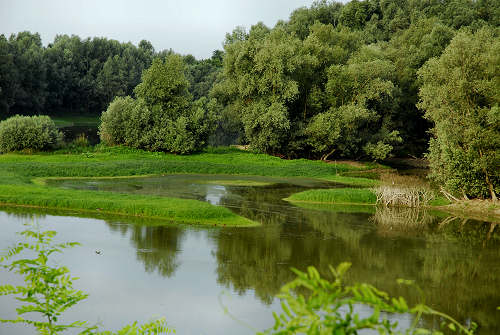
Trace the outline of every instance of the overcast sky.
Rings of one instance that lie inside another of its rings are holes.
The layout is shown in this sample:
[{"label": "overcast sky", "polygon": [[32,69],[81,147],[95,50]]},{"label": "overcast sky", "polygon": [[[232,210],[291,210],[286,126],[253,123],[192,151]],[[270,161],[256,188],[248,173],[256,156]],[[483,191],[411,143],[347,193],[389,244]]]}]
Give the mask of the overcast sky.
[{"label": "overcast sky", "polygon": [[136,44],[142,39],[151,41],[156,50],[171,49],[183,54],[191,54],[198,58],[206,58],[211,56],[213,50],[220,49],[226,33],[231,31],[238,25],[248,28],[259,21],[263,21],[267,26],[273,26],[280,19],[288,19],[290,13],[298,7],[311,5],[313,0],[188,0],[181,1],[167,0],[0,0],[0,34],[7,35],[23,31],[39,32],[45,45],[52,41],[56,34],[74,34],[83,38],[98,36]]}]

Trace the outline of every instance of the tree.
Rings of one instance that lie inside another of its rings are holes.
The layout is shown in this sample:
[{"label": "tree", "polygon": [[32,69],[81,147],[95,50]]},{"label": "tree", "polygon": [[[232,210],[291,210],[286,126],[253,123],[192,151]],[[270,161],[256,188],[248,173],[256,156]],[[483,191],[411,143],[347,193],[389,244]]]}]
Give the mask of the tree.
[{"label": "tree", "polygon": [[185,70],[183,60],[181,56],[172,53],[163,60],[158,58],[154,60],[150,68],[143,73],[141,83],[136,87],[134,91],[137,97],[144,100],[150,107],[160,108],[169,118],[174,119],[180,116],[188,108],[191,97],[188,90],[189,83],[185,76]]},{"label": "tree", "polygon": [[428,156],[431,166],[431,178],[448,191],[468,197],[485,197],[489,195],[493,200],[497,200],[497,194],[500,190],[500,107],[500,47],[499,30],[485,27],[477,32],[464,31],[456,35],[440,57],[429,60],[418,73],[423,84],[419,94],[421,99],[419,107],[425,111],[425,117],[434,123]]},{"label": "tree", "polygon": [[393,114],[392,120],[395,127],[400,130],[403,144],[395,149],[397,154],[401,156],[409,154],[416,156],[422,156],[426,151],[428,147],[429,136],[428,132],[432,125],[428,120],[423,118],[422,112],[416,106],[418,99],[418,92],[421,84],[418,80],[417,72],[426,61],[433,57],[439,57],[454,36],[454,31],[440,22],[435,18],[430,19],[421,19],[411,24],[408,29],[392,35],[391,40],[382,47],[386,57],[392,61],[395,67],[395,75],[394,82],[402,92],[398,95],[399,105],[397,112]]},{"label": "tree", "polygon": [[216,114],[217,103],[215,99],[209,100],[204,97],[194,102],[188,90],[189,83],[185,76],[185,67],[181,55],[171,54],[164,59],[155,59],[151,67],[143,72],[142,81],[135,89],[137,100],[130,97],[116,97],[101,117],[100,134],[101,139],[109,144],[123,144],[132,147],[155,151],[163,151],[184,154],[197,150],[207,145],[208,138],[213,132],[217,121]]},{"label": "tree", "polygon": [[271,30],[261,23],[252,27],[248,35],[240,31],[236,31],[226,39],[224,65],[224,80],[221,84],[233,106],[240,111],[246,137],[253,148],[264,152],[279,153],[289,135],[290,129],[290,123],[288,105],[294,101],[299,92],[297,83],[292,76],[294,72],[304,60],[298,52],[301,44],[299,39],[289,34],[282,28]]},{"label": "tree", "polygon": [[374,159],[381,160],[386,158],[392,150],[392,145],[401,141],[398,131],[392,128],[391,119],[391,114],[397,106],[397,102],[394,98],[398,89],[393,85],[395,67],[391,62],[385,59],[380,49],[374,46],[361,48],[345,65],[333,65],[328,70],[328,81],[326,85],[326,93],[329,98],[329,104],[330,108],[314,117],[306,130],[312,150],[321,154],[324,160],[335,151],[339,151],[342,156],[358,157],[366,155]]}]

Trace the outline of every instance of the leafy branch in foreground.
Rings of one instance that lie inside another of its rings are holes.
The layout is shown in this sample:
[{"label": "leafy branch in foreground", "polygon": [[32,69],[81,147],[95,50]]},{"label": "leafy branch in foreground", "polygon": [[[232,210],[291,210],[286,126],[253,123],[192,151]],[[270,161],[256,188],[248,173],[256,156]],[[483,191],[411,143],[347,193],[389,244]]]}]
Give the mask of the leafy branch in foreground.
[{"label": "leafy branch in foreground", "polygon": [[[50,265],[49,258],[53,253],[60,253],[65,249],[80,245],[76,242],[58,243],[53,243],[53,238],[58,234],[54,231],[46,231],[42,232],[28,229],[19,233],[24,238],[34,240],[34,243],[19,242],[0,257],[0,266],[24,277],[25,286],[0,285],[0,295],[13,295],[23,304],[16,309],[19,318],[11,320],[0,318],[0,323],[19,323],[35,327],[40,335],[55,335],[70,329],[80,329],[80,334],[123,335],[146,334],[168,334],[175,331],[168,328],[164,319],[155,320],[140,326],[136,322],[114,333],[109,331],[99,332],[96,326],[89,326],[86,321],[78,321],[68,324],[57,324],[62,313],[86,298],[89,294],[73,289],[73,281],[79,278],[71,277],[67,267],[62,266],[58,267]],[[36,321],[22,317],[28,313],[40,313],[43,321]],[[29,252],[35,255],[31,258],[20,258],[23,252]]]},{"label": "leafy branch in foreground", "polygon": [[[16,299],[25,303],[16,309],[19,318],[12,320],[0,319],[1,323],[22,323],[33,326],[42,334],[56,334],[70,328],[82,328],[89,333],[95,327],[88,327],[86,322],[78,321],[68,324],[57,324],[58,319],[63,312],[88,296],[84,293],[73,289],[73,280],[77,279],[69,275],[69,271],[65,266],[55,267],[48,264],[49,258],[52,254],[61,252],[65,249],[79,245],[75,242],[55,244],[51,242],[56,234],[55,231],[36,232],[28,229],[18,234],[28,239],[33,239],[35,243],[20,242],[8,250],[5,256],[0,257],[0,264],[19,255],[24,251],[30,250],[36,254],[33,258],[24,258],[13,261],[1,266],[24,277],[25,286],[0,285],[0,295],[17,295]],[[34,321],[21,317],[28,313],[40,313],[45,321]]]},{"label": "leafy branch in foreground", "polygon": [[[426,335],[426,334],[443,335],[441,331],[417,328],[420,319],[424,314],[437,316],[445,320],[441,325],[458,334],[472,335],[477,326],[474,322],[470,328],[465,327],[448,315],[434,310],[424,304],[418,304],[410,308],[404,298],[391,298],[385,293],[366,283],[359,283],[349,286],[342,283],[343,276],[350,267],[350,263],[341,263],[337,268],[329,267],[335,279],[331,281],[321,278],[315,267],[309,267],[307,273],[292,269],[297,275],[296,279],[283,286],[280,296],[283,312],[280,316],[273,312],[275,320],[275,326],[260,334],[356,334],[360,331],[366,329],[376,330],[380,334]],[[391,321],[381,315],[380,312],[393,313],[407,313],[415,315],[411,328],[404,330],[399,330],[397,321]],[[372,314],[366,317],[361,316],[358,312],[361,305],[372,307]],[[412,281],[399,279],[397,283],[405,285],[415,285]]]}]

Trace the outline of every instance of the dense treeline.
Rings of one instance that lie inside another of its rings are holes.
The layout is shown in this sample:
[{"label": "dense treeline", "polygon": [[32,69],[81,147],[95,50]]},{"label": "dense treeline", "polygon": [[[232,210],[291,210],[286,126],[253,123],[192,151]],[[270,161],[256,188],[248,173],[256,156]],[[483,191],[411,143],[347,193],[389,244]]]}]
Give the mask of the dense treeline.
[{"label": "dense treeline", "polygon": [[[15,114],[28,115],[44,114],[51,115],[100,115],[107,107],[114,97],[132,95],[135,87],[140,83],[142,72],[151,66],[153,59],[165,57],[174,52],[170,50],[156,52],[150,42],[143,40],[136,46],[131,43],[122,43],[104,38],[81,39],[77,36],[59,35],[45,48],[38,33],[22,32],[7,38],[0,34],[0,120]],[[185,57],[187,76],[191,83],[190,88],[196,98],[206,95],[214,80],[214,73],[222,67],[222,52],[216,51],[213,58],[200,61],[189,55]]]},{"label": "dense treeline", "polygon": [[[136,121],[122,124],[113,121],[116,129],[127,129],[127,136],[109,141],[148,149],[187,153],[206,145],[209,130],[213,130],[211,144],[247,143],[255,150],[289,158],[303,157],[317,159],[345,158],[382,160],[393,155],[421,157],[428,152],[434,180],[452,193],[475,197],[495,196],[500,190],[500,116],[499,75],[500,2],[492,0],[354,0],[345,4],[322,0],[293,11],[288,21],[280,21],[272,28],[258,22],[247,31],[240,26],[226,36],[223,51],[215,51],[210,59],[198,60],[191,56],[172,57],[173,50],[156,52],[148,41],[141,41],[138,46],[100,38],[82,40],[75,36],[57,36],[53,43],[43,48],[39,35],[25,32],[6,38],[0,35],[0,119],[16,114],[99,114],[109,106],[107,115],[135,115]],[[183,82],[166,92],[144,90],[144,75],[156,59],[165,63],[154,71],[158,78],[172,78],[170,74],[160,72],[175,68],[183,73],[177,77]],[[203,128],[200,134],[195,130],[198,126]]]},{"label": "dense treeline", "polygon": [[288,21],[279,22],[272,29],[259,22],[248,30],[239,27],[225,37],[223,72],[212,91],[213,95],[238,117],[244,131],[244,140],[257,150],[290,158],[299,157],[318,158],[339,157],[382,160],[393,154],[422,156],[427,151],[432,170],[431,177],[446,190],[464,197],[490,197],[495,200],[500,188],[500,48],[500,2],[471,0],[437,1],[354,0],[345,4],[323,0],[293,12]]},{"label": "dense treeline", "polygon": [[259,22],[248,31],[238,28],[226,36],[223,78],[214,89],[214,94],[240,115],[246,139],[252,146],[266,152],[291,157],[327,158],[328,156],[383,159],[396,149],[396,153],[419,155],[426,151],[429,138],[428,131],[432,124],[423,118],[423,112],[418,109],[418,91],[422,84],[416,73],[426,61],[441,54],[459,30],[475,31],[484,26],[498,27],[500,20],[500,4],[494,1],[431,1],[357,0],[344,4],[326,1],[317,1],[309,8],[300,8],[293,12],[287,22],[280,22],[272,29]]}]

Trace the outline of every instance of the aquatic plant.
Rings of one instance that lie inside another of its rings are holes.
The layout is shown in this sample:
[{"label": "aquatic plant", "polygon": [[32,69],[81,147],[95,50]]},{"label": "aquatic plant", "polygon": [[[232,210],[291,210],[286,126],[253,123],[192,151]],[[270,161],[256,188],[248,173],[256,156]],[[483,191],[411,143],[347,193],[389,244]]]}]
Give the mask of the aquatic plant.
[{"label": "aquatic plant", "polygon": [[416,207],[420,207],[428,205],[430,201],[434,199],[434,195],[433,191],[425,187],[407,186],[393,186],[384,185],[373,188],[373,192],[376,194],[377,204],[380,204],[384,206],[397,206]]},{"label": "aquatic plant", "polygon": [[429,205],[429,204],[435,197],[433,190],[429,187],[428,183],[422,179],[415,176],[404,176],[393,173],[387,173],[380,176],[382,184],[376,187],[372,190],[376,195],[377,199],[376,203],[386,206],[420,207]]}]

